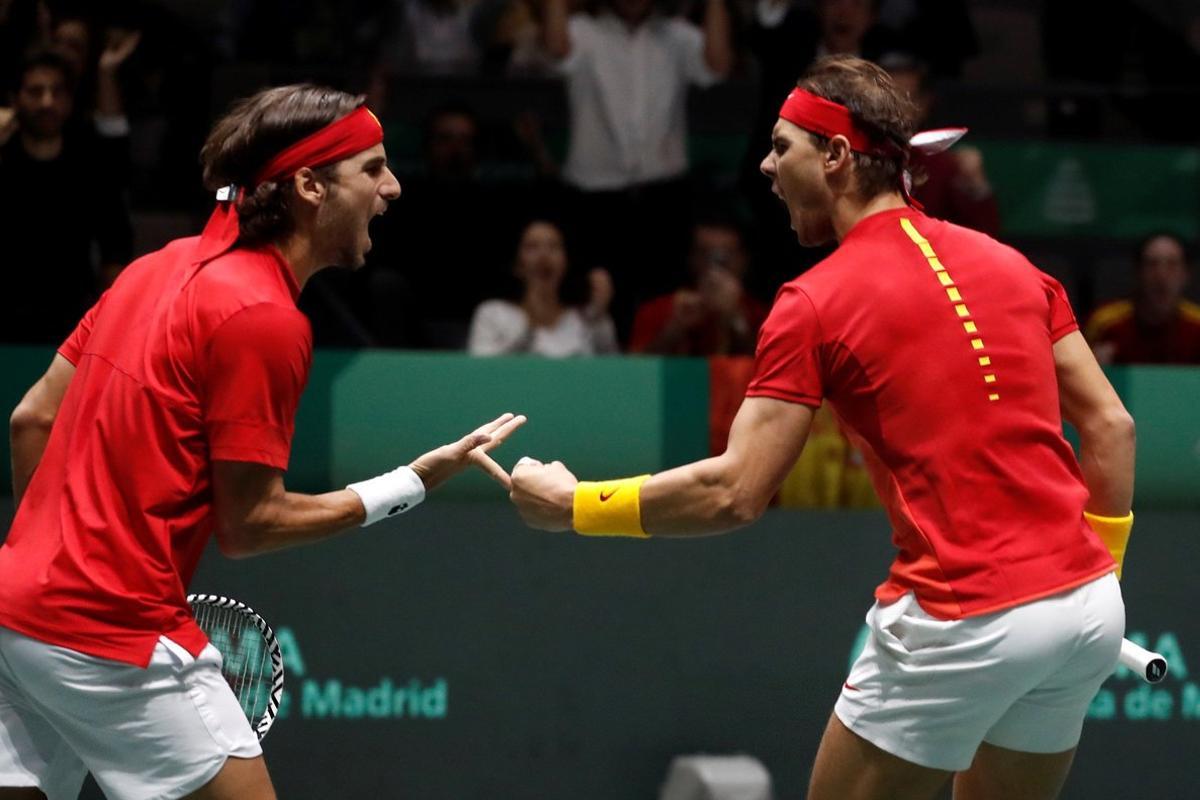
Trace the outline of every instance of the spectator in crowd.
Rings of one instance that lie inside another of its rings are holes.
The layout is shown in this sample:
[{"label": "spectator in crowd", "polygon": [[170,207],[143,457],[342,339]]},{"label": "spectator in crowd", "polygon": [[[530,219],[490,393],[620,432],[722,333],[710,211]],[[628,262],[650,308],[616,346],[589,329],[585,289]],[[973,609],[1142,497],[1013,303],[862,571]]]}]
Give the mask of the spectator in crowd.
[{"label": "spectator in crowd", "polygon": [[493,47],[494,34],[498,20],[505,14],[510,0],[394,0],[391,9],[389,31],[383,38],[376,69],[389,74],[470,75],[478,73]]},{"label": "spectator in crowd", "polygon": [[73,72],[78,77],[75,94],[74,113],[88,124],[94,124],[99,135],[105,137],[127,139],[130,130],[119,80],[119,70],[137,48],[141,38],[140,32],[116,27],[105,29],[103,46],[98,55],[94,54],[96,36],[92,24],[84,16],[66,15],[55,19],[52,30],[52,43],[61,54],[69,58]]},{"label": "spectator in crowd", "polygon": [[1184,298],[1184,290],[1190,276],[1189,258],[1184,242],[1174,234],[1162,232],[1149,236],[1139,244],[1136,253],[1136,289],[1133,297],[1104,305],[1094,312],[1086,325],[1085,332],[1098,361],[1103,364],[1142,363],[1200,364],[1200,306]]},{"label": "spectator in crowd", "polygon": [[565,305],[562,299],[562,286],[567,270],[567,254],[562,231],[554,224],[544,220],[534,220],[525,227],[518,243],[513,272],[521,287],[519,302],[497,299],[487,300],[476,309],[471,325],[468,348],[471,355],[484,356],[525,353],[554,357],[561,357],[615,353],[617,349],[616,330],[607,308],[614,294],[611,279],[605,270],[595,269],[589,273],[589,295],[585,307],[576,309]]},{"label": "spectator in crowd", "polygon": [[657,9],[654,0],[602,0],[598,14],[569,14],[569,0],[544,0],[543,43],[565,81],[569,111],[569,141],[562,177],[574,194],[575,237],[586,262],[613,268],[618,292],[613,311],[621,330],[627,330],[635,303],[674,284],[678,278],[670,273],[682,262],[689,222],[686,102],[688,85],[710,86],[728,75],[734,59],[726,0],[706,0],[702,30],[684,19],[666,16]]},{"label": "spectator in crowd", "polygon": [[520,76],[524,75],[539,76],[552,74],[554,65],[542,44],[544,19],[543,4],[538,0],[512,0],[497,21],[494,37],[496,45],[506,51],[506,70],[510,75]]},{"label": "spectator in crowd", "polygon": [[[913,196],[924,205],[925,214],[984,232],[994,237],[999,234],[1000,224],[998,205],[984,168],[982,153],[975,147],[960,145],[952,149],[927,156],[914,150],[911,155],[910,167],[914,176]],[[924,127],[929,120],[935,99],[928,67],[909,54],[892,53],[882,57],[880,63],[890,74],[897,86],[908,93],[919,108],[918,127]]]},{"label": "spectator in crowd", "polygon": [[92,22],[80,14],[71,13],[55,17],[51,30],[51,41],[54,48],[69,60],[75,79],[72,117],[67,124],[67,131],[76,128],[94,130],[94,136],[86,134],[96,145],[97,165],[106,181],[123,189],[129,186],[131,169],[130,128],[119,78],[121,69],[137,48],[141,38],[139,31],[113,27],[105,28],[102,48],[97,54],[95,46],[98,36]]},{"label": "spectator in crowd", "polygon": [[631,352],[681,356],[753,355],[759,328],[768,310],[746,292],[743,283],[749,262],[740,229],[729,221],[709,220],[698,223],[693,229],[688,261],[691,279],[687,286],[647,302],[638,307],[630,343]]},{"label": "spectator in crowd", "polygon": [[376,224],[375,245],[362,278],[367,282],[370,326],[379,345],[463,350],[472,314],[481,300],[498,295],[509,278],[496,269],[496,253],[506,251],[513,230],[529,217],[529,194],[533,188],[479,180],[480,125],[475,111],[462,103],[450,102],[433,110],[426,119],[423,137],[423,162],[419,173],[401,177],[403,213],[382,217]]},{"label": "spectator in crowd", "polygon": [[93,129],[67,130],[72,108],[74,78],[69,59],[49,48],[30,52],[18,74],[12,97],[15,125],[0,146],[0,238],[5,250],[2,269],[3,290],[0,294],[0,341],[60,344],[84,312],[131,257],[132,229],[123,193],[106,172]]}]

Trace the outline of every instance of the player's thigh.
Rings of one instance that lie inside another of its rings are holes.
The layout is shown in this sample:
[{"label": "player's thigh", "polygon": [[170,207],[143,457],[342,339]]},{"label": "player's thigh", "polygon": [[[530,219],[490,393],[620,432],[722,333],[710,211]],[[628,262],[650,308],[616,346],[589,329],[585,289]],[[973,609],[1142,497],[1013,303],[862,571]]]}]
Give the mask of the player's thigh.
[{"label": "player's thigh", "polygon": [[20,654],[11,652],[13,641],[19,641],[19,635],[5,629],[0,629],[0,788],[0,798],[60,798],[77,796],[86,776],[86,769],[77,755],[50,722],[35,708],[23,686],[12,669],[12,664],[18,662]]},{"label": "player's thigh", "polygon": [[952,773],[918,765],[888,753],[850,730],[835,715],[831,715],[815,760],[807,800],[930,800],[947,781]]},{"label": "player's thigh", "polygon": [[[109,661],[24,638],[8,649],[19,657],[21,683],[71,751],[85,764],[110,800],[184,795],[212,782],[231,756],[252,759],[262,754],[261,748],[240,706],[220,672],[220,655],[210,646],[196,659],[172,641],[161,640],[145,668]],[[46,792],[52,800],[57,800],[55,792]]]},{"label": "player's thigh", "polygon": [[229,758],[218,774],[207,784],[195,792],[186,796],[185,800],[275,800],[276,796],[263,758],[259,756],[254,758]]},{"label": "player's thigh", "polygon": [[77,797],[87,772],[81,760],[49,723],[30,709],[13,705],[0,693],[0,788],[0,800],[23,798],[49,798],[53,800]]},{"label": "player's thigh", "polygon": [[1053,754],[1019,752],[1000,747],[984,742],[977,751],[976,758],[969,769],[956,775],[954,783],[954,800],[1008,800],[1015,797],[1024,800],[1055,800],[1063,788],[1073,760],[1075,749]]}]

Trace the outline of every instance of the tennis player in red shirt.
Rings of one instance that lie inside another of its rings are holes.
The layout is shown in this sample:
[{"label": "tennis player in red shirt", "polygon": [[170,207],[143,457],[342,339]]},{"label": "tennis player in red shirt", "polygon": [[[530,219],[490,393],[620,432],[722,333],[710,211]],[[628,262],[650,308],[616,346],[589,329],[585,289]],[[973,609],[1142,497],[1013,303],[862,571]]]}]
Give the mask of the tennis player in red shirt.
[{"label": "tennis player in red shirt", "polygon": [[409,510],[430,490],[473,462],[508,487],[508,475],[485,454],[525,421],[508,414],[387,474],[317,496],[288,492],[284,485],[297,405],[312,361],[309,323],[294,304],[305,281],[323,266],[360,267],[370,246],[367,223],[401,193],[385,161],[382,127],[358,97],[311,85],[272,88],[239,103],[213,129],[202,151],[205,181],[220,201],[201,237],[178,240],[130,265],[75,330],[11,417],[16,516],[0,554],[0,788],[0,798],[75,798],[88,770],[111,799],[182,798],[265,800],[275,797],[256,737],[219,670],[219,657],[191,616],[185,590],[212,533],[227,556],[242,557],[311,542]]},{"label": "tennis player in red shirt", "polygon": [[[872,635],[844,685],[816,757],[808,799],[931,798],[954,773],[956,798],[1054,798],[1064,783],[1090,700],[1117,663],[1125,613],[1115,572],[1132,522],[1133,423],[1079,333],[1061,286],[1015,251],[977,232],[926,216],[909,201],[903,170],[911,147],[950,138],[934,131],[914,138],[913,105],[875,64],[836,56],[817,63],[784,103],[762,170],[787,208],[799,241],[808,246],[838,241],[832,255],[781,289],[758,339],[756,372],[722,455],[651,476],[581,483],[561,464],[522,459],[514,470],[511,496],[527,522],[536,527],[598,535],[689,536],[723,532],[751,522],[762,514],[804,446],[815,408],[827,400],[869,458],[876,490],[888,509],[897,555],[867,617]],[[1064,417],[1079,429],[1082,447],[1078,462],[1061,432]]]}]

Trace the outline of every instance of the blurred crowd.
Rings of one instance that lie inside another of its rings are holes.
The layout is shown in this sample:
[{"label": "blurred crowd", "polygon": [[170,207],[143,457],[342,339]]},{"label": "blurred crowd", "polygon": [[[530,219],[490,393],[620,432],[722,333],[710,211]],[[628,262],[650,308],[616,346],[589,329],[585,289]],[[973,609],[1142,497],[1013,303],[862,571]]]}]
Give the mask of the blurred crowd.
[{"label": "blurred crowd", "polygon": [[[388,145],[405,194],[387,215],[374,223],[368,265],[357,273],[323,272],[301,298],[319,346],[458,349],[482,356],[527,353],[556,357],[630,353],[715,357],[752,355],[757,332],[778,286],[825,255],[796,246],[782,209],[758,171],[779,104],[806,66],[822,54],[851,53],[877,61],[912,95],[928,125],[976,122],[943,105],[940,87],[961,82],[982,50],[971,3],[961,0],[501,0],[232,0],[88,3],[47,0],[0,0],[0,242],[0,343],[57,343],[129,259],[173,236],[194,234],[212,201],[200,192],[196,152],[212,120],[230,100],[274,81],[313,80],[363,92],[389,128]],[[1148,102],[1146,90],[1195,92],[1200,58],[1200,10],[1172,28],[1132,1],[1083,46],[1073,27],[1090,4],[1064,0],[1030,12],[1040,26],[1042,71],[1055,87],[1042,108],[1047,135],[1087,138],[1105,134],[1100,103],[1114,101],[1140,134],[1155,140],[1194,142],[1195,130]],[[1200,363],[1200,309],[1185,297],[1191,270],[1190,241],[1171,231],[1151,230],[1128,258],[1133,290],[1127,298],[1079,312],[1098,356],[1105,362]],[[914,194],[929,213],[1004,238],[1004,225],[983,156],[968,140],[951,151],[913,161]],[[735,86],[741,117],[718,122],[742,149],[740,163],[723,175],[696,169],[688,97]],[[496,102],[507,86],[551,87],[563,117]],[[430,100],[417,120],[397,97],[417,91]]]}]

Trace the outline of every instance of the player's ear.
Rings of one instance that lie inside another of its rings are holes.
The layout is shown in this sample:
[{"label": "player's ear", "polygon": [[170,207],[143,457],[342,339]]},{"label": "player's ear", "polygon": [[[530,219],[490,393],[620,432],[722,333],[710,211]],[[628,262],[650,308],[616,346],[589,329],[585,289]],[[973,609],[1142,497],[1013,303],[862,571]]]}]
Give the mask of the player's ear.
[{"label": "player's ear", "polygon": [[316,206],[320,204],[327,194],[328,190],[327,184],[311,168],[303,167],[292,178],[295,195],[300,202]]},{"label": "player's ear", "polygon": [[825,151],[825,167],[827,171],[833,171],[841,168],[852,159],[852,151],[848,139],[841,134],[833,136],[829,141]]}]

